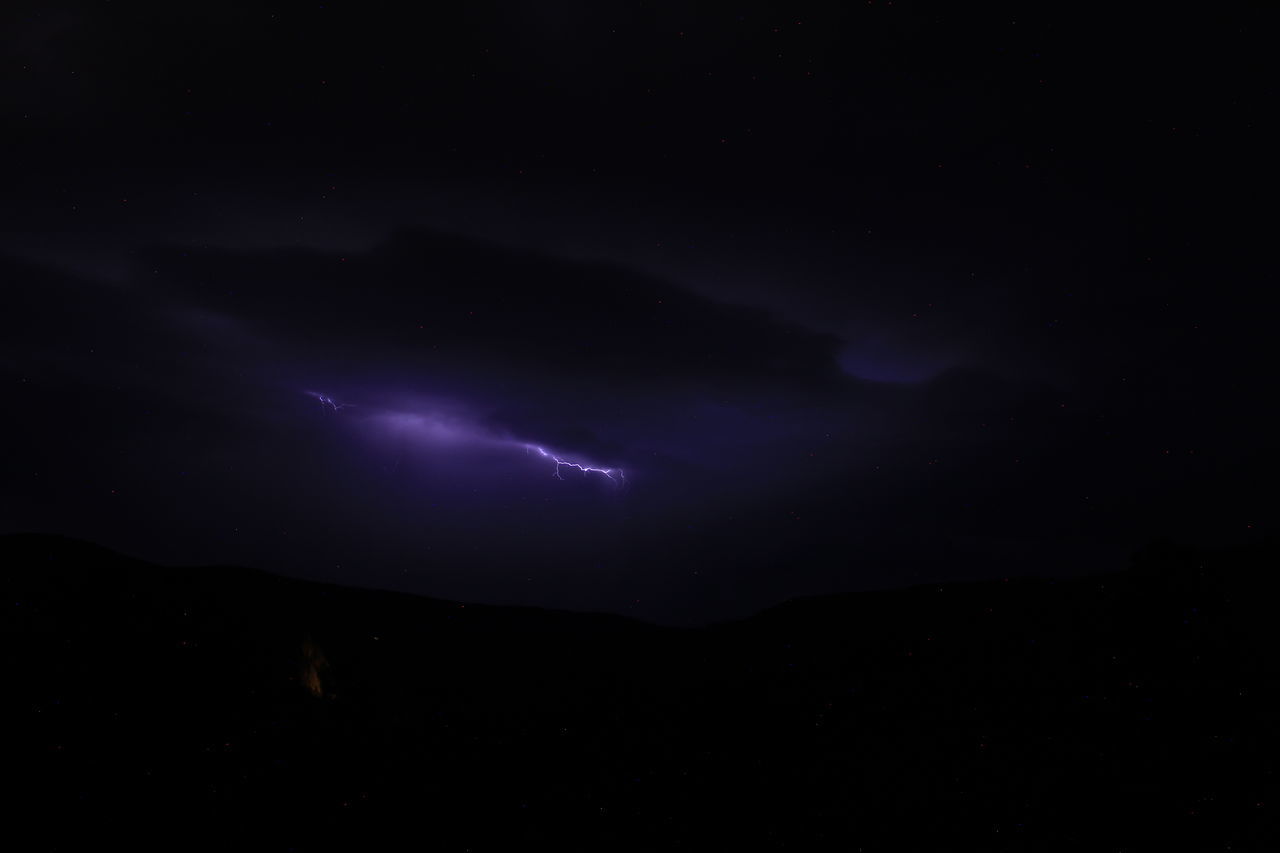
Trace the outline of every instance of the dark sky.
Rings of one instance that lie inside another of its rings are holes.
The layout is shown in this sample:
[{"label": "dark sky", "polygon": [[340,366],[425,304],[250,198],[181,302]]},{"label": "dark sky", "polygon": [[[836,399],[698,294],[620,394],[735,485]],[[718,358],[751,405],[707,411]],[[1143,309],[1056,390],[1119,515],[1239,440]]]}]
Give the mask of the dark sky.
[{"label": "dark sky", "polygon": [[1068,4],[866,4],[424,3],[414,14],[364,3],[7,3],[0,32],[0,132],[8,166],[0,214],[0,379],[4,401],[0,528],[74,534],[157,561],[242,563],[302,576],[475,600],[605,610],[683,624],[741,615],[791,596],[951,579],[1120,567],[1133,549],[1162,536],[1198,543],[1246,541],[1275,529],[1271,354],[1276,312],[1266,126],[1276,98],[1264,4],[1221,4],[1147,14]]}]

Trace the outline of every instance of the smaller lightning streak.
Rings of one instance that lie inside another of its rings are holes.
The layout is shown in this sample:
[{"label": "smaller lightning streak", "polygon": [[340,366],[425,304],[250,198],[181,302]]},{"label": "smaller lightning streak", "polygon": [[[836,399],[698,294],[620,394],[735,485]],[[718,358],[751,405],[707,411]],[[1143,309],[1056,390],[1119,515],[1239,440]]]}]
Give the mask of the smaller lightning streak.
[{"label": "smaller lightning streak", "polygon": [[600,473],[616,483],[625,482],[624,472],[620,469],[610,468],[602,468],[585,465],[567,460],[553,454],[540,447],[533,445],[528,445],[526,449],[538,452],[541,456],[553,460],[556,465],[552,476],[558,479],[563,479],[560,472],[561,467],[574,468],[581,471],[585,476],[589,473]]},{"label": "smaller lightning streak", "polygon": [[349,404],[339,404],[331,397],[324,394],[312,392],[308,392],[310,396],[315,397],[320,403],[322,407],[326,407],[335,412],[345,408],[349,407]]}]

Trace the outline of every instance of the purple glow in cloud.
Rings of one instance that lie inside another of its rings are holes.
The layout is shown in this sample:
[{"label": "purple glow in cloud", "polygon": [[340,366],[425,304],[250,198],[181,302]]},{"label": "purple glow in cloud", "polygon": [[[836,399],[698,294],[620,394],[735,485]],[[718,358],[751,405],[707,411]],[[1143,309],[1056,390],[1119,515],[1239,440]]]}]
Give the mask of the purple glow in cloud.
[{"label": "purple glow in cloud", "polygon": [[[397,430],[408,429],[418,436],[429,439],[432,443],[461,441],[506,446],[516,445],[525,447],[526,453],[535,452],[554,463],[552,477],[562,480],[561,468],[571,468],[580,471],[585,477],[591,474],[601,474],[619,487],[627,482],[622,468],[596,466],[568,459],[541,446],[517,441],[495,435],[484,429],[457,417],[457,413],[447,413],[447,406],[445,412],[413,412],[390,410],[378,412],[365,412],[376,422]],[[335,413],[353,407],[351,403],[338,403],[331,395],[307,390],[306,394],[318,400],[323,408]]]}]

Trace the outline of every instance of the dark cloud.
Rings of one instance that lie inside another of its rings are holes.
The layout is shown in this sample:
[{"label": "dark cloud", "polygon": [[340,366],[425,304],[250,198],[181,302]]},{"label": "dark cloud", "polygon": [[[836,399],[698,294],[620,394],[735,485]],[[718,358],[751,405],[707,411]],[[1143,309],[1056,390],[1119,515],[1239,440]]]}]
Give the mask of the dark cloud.
[{"label": "dark cloud", "polygon": [[573,262],[538,253],[512,250],[460,237],[419,231],[404,233],[368,252],[156,250],[141,260],[161,289],[205,310],[249,321],[283,345],[326,350],[338,361],[355,349],[366,362],[384,352],[400,364],[408,356],[427,377],[451,363],[516,377],[550,371],[572,383],[609,384],[627,389],[657,383],[672,391],[683,385],[721,391],[750,387],[830,388],[842,381],[835,357],[839,340],[779,322],[759,310],[715,303],[652,276],[609,265]]},{"label": "dark cloud", "polygon": [[[758,310],[716,304],[651,276],[417,232],[367,253],[150,250],[125,284],[92,283],[23,263],[10,263],[10,279],[21,284],[5,361],[19,391],[14,433],[25,453],[9,463],[23,506],[15,506],[16,526],[46,528],[73,506],[83,535],[172,555],[196,542],[213,555],[311,565],[338,552],[369,568],[367,580],[481,596],[486,580],[450,585],[442,576],[499,558],[541,568],[535,600],[585,566],[622,566],[647,562],[655,540],[680,518],[711,506],[723,513],[814,472],[791,470],[795,441],[813,442],[815,429],[838,432],[856,409],[874,404],[875,394],[838,370],[835,341],[770,318]],[[524,444],[544,445],[583,463],[623,466],[630,474],[625,487],[566,469],[566,481],[552,480],[553,467],[524,450]],[[349,407],[332,412],[304,392],[329,394]],[[410,580],[395,576],[392,567],[413,567]],[[151,506],[145,519],[120,508]],[[764,463],[743,476],[755,456]],[[403,557],[373,559],[388,550]]]},{"label": "dark cloud", "polygon": [[[840,342],[751,309],[716,303],[647,273],[413,230],[365,252],[215,250],[177,247],[146,250],[123,283],[92,282],[23,262],[7,262],[19,309],[8,315],[5,365],[13,394],[10,526],[62,530],[67,512],[79,519],[70,531],[158,557],[265,563],[307,574],[468,597],[621,609],[677,620],[735,613],[791,593],[924,579],[938,574],[1060,568],[1108,543],[1119,548],[1162,528],[1150,508],[1166,504],[1170,522],[1191,522],[1161,495],[1196,461],[1179,445],[1176,461],[1151,447],[1130,413],[1115,426],[1105,400],[1046,382],[976,369],[951,369],[926,382],[879,384],[840,370]],[[625,486],[567,468],[563,482],[527,445],[544,445],[583,463],[623,467]],[[1031,568],[1018,561],[1051,541],[1057,555]],[[345,408],[327,408],[306,392],[329,394]],[[1143,521],[1128,514],[1133,501],[1144,502]],[[512,587],[512,566],[526,581]]]},{"label": "dark cloud", "polygon": [[[1255,165],[1269,154],[1255,128],[1269,106],[1261,28],[1242,9],[1096,22],[1040,9],[936,10],[911,4],[619,10],[566,2],[517,11],[476,4],[394,19],[348,4],[167,8],[75,3],[16,5],[0,39],[12,72],[0,83],[1,121],[12,166],[0,220],[5,431],[3,528],[73,533],[167,561],[238,561],[320,577],[465,597],[611,609],[696,622],[795,594],[957,577],[1092,568],[1159,534],[1215,540],[1256,534],[1273,514],[1270,379],[1274,276]],[[553,479],[554,463],[525,445],[628,473],[625,487],[597,474]],[[1187,32],[1214,49],[1188,54]]]}]

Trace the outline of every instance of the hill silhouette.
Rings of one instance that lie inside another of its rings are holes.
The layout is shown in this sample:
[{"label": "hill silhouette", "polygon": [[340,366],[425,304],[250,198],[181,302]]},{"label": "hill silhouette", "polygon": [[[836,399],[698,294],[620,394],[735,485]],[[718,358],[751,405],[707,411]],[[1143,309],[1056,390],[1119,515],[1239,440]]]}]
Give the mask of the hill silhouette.
[{"label": "hill silhouette", "polygon": [[467,850],[536,845],[562,849],[706,849],[713,844],[755,849],[1064,850],[1273,849],[1278,838],[1280,701],[1274,620],[1276,545],[1209,551],[1163,544],[1141,553],[1127,572],[1062,581],[1017,579],[795,600],[741,621],[698,629],[663,628],[612,616],[476,605],[313,583],[235,567],[157,567],[73,540],[20,534],[0,538],[0,582],[11,775],[21,786],[10,812],[36,831],[31,849],[82,849],[112,837],[133,848],[386,849]]}]

